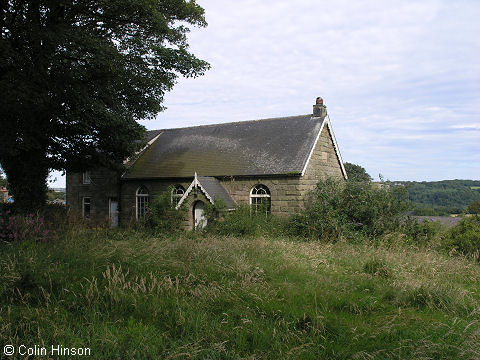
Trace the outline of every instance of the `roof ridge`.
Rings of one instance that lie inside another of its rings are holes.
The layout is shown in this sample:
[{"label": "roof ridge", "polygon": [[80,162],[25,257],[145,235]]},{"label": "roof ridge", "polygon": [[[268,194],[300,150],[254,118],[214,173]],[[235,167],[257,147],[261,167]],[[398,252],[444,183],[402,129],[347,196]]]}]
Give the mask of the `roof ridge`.
[{"label": "roof ridge", "polygon": [[244,120],[231,122],[211,124],[199,125],[184,127],[173,128],[161,129],[157,129],[147,130],[147,132],[160,131],[164,131],[181,130],[186,129],[210,127],[219,126],[223,126],[242,123],[247,123],[265,121],[285,120],[288,119],[299,118],[308,116],[313,117],[313,115],[311,114],[306,114],[304,115],[299,115],[282,117],[268,118],[259,119],[251,120]]}]

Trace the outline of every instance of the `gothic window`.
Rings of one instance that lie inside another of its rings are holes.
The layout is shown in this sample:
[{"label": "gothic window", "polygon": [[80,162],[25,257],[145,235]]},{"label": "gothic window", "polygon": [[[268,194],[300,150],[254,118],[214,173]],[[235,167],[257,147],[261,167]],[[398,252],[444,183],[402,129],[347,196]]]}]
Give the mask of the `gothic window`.
[{"label": "gothic window", "polygon": [[179,185],[175,185],[175,186],[172,190],[171,200],[172,206],[176,207],[178,203],[185,193],[185,190],[183,186]]},{"label": "gothic window", "polygon": [[137,220],[145,218],[146,212],[148,206],[149,200],[149,193],[146,187],[142,186],[137,190],[136,195],[136,216]]},{"label": "gothic window", "polygon": [[264,214],[269,214],[271,210],[271,195],[269,189],[265,185],[259,184],[252,188],[250,195],[250,202],[252,209],[256,212],[261,211],[266,213]]}]

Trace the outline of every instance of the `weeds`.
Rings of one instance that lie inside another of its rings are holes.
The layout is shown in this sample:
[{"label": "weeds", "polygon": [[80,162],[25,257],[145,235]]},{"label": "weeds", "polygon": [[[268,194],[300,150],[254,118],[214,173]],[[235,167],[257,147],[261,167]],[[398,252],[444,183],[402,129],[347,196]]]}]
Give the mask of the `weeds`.
[{"label": "weeds", "polygon": [[335,241],[343,237],[351,239],[380,236],[390,231],[396,231],[400,229],[403,217],[408,207],[405,190],[396,186],[392,189],[375,187],[369,182],[343,182],[333,179],[320,180],[312,194],[305,210],[292,218],[290,223],[291,231],[310,239],[317,239],[325,241]]},{"label": "weeds", "polygon": [[480,216],[474,215],[474,216],[465,218],[456,226],[450,229],[446,235],[443,242],[443,246],[446,250],[468,256],[480,261]]},{"label": "weeds", "polygon": [[91,347],[95,358],[121,359],[154,358],[293,358],[298,359],[335,358],[399,358],[476,359],[480,317],[480,267],[467,259],[447,257],[426,248],[345,243],[295,242],[285,239],[227,237],[201,233],[178,234],[169,238],[155,238],[151,232],[84,229],[74,239],[62,237],[54,243],[22,242],[2,244],[0,262],[0,342],[8,344],[36,343]]},{"label": "weeds", "polygon": [[175,209],[175,205],[172,201],[172,193],[173,187],[169,187],[166,191],[156,196],[149,205],[146,224],[160,233],[167,234],[174,233],[181,230],[186,212],[185,206],[181,206],[179,209]]},{"label": "weeds", "polygon": [[269,214],[262,210],[254,211],[248,205],[240,205],[232,213],[225,216],[219,221],[211,222],[207,226],[206,231],[213,234],[228,236],[237,236],[241,237],[246,236],[252,237],[257,236],[280,236],[286,232],[287,223],[286,219],[276,217]]}]

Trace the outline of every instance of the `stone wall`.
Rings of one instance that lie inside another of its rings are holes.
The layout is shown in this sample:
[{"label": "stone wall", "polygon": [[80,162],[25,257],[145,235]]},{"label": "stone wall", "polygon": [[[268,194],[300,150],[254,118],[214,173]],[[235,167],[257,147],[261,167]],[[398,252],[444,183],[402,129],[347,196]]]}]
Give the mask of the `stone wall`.
[{"label": "stone wall", "polygon": [[271,213],[277,215],[289,215],[298,211],[302,203],[300,188],[300,177],[298,176],[287,176],[275,178],[248,178],[222,179],[221,183],[233,199],[238,204],[250,204],[250,194],[253,187],[259,184],[265,185],[270,190],[271,198]]},{"label": "stone wall", "polygon": [[109,207],[111,199],[118,199],[119,195],[119,175],[114,171],[104,168],[99,168],[90,171],[91,184],[83,184],[83,173],[77,173],[67,172],[66,179],[66,202],[68,207],[73,211],[78,212],[81,216],[83,203],[82,201],[84,197],[90,197],[91,203],[90,218],[96,222],[109,221]]},{"label": "stone wall", "polygon": [[272,214],[284,216],[288,216],[299,211],[305,205],[309,192],[314,190],[319,180],[329,177],[339,178],[343,178],[340,163],[335,152],[333,141],[327,126],[324,127],[303,176],[293,174],[289,176],[285,176],[274,178],[225,178],[220,181],[235,201],[239,204],[250,204],[250,192],[253,187],[258,184],[262,184],[268,187],[271,193],[271,210]]},{"label": "stone wall", "polygon": [[186,190],[193,180],[193,176],[191,179],[179,179],[178,181],[170,180],[126,180],[122,181],[121,188],[120,217],[121,224],[127,224],[132,221],[136,221],[136,194],[138,189],[143,185],[148,191],[151,199],[156,196],[167,190],[169,186],[182,185]]},{"label": "stone wall", "polygon": [[336,154],[331,135],[327,125],[325,125],[314,149],[311,157],[301,181],[302,189],[302,197],[310,191],[314,190],[319,180],[329,178],[333,178],[344,179],[340,163]]}]

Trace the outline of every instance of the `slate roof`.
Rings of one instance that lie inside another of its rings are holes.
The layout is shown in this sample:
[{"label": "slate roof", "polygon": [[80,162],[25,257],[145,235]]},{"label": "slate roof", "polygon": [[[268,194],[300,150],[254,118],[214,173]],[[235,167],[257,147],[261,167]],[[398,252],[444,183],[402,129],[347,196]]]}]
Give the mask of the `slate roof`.
[{"label": "slate roof", "polygon": [[235,202],[231,197],[226,190],[216,178],[210,177],[198,176],[197,179],[200,184],[203,188],[213,200],[220,199],[224,201],[227,209],[231,209],[235,208]]},{"label": "slate roof", "polygon": [[144,178],[191,178],[196,171],[201,176],[217,177],[228,176],[241,176],[297,174],[301,173],[323,123],[324,119],[310,115],[297,116],[220,124],[183,128],[149,131],[147,136],[150,140],[159,134],[161,135],[146,149],[126,172],[123,177],[127,179]]}]

